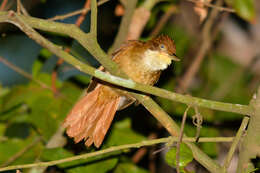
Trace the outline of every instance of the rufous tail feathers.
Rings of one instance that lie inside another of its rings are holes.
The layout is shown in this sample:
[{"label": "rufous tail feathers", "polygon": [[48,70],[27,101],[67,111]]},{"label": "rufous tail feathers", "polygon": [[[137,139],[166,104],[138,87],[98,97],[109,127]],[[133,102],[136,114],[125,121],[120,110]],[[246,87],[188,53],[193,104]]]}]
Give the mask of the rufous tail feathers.
[{"label": "rufous tail feathers", "polygon": [[96,147],[98,147],[101,145],[104,138],[113,119],[119,104],[120,97],[99,97],[103,90],[103,85],[98,85],[94,90],[87,94],[82,98],[78,101],[66,118],[63,125],[67,129],[66,132],[69,137],[73,137],[75,142],[77,143],[84,139],[85,141],[85,145],[89,147],[93,142]]}]

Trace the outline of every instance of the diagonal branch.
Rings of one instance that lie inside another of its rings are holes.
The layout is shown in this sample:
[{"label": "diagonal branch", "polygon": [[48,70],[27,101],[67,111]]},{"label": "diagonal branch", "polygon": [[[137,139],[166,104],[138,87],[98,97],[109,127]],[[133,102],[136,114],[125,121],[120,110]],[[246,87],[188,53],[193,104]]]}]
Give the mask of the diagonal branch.
[{"label": "diagonal branch", "polygon": [[227,156],[225,160],[223,168],[223,172],[225,172],[228,168],[232,159],[234,152],[235,154],[235,150],[236,150],[242,135],[243,135],[244,132],[246,128],[249,121],[249,118],[248,117],[244,117],[240,127],[237,133],[236,132],[236,137],[234,139],[230,148]]}]

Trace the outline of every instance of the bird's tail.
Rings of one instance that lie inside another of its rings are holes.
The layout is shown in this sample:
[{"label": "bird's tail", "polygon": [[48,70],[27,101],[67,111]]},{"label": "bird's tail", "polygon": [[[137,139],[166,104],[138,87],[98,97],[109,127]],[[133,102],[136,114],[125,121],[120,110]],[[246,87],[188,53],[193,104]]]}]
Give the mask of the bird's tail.
[{"label": "bird's tail", "polygon": [[86,94],[83,98],[78,101],[71,111],[67,116],[64,122],[63,126],[67,128],[66,132],[68,136],[73,137],[76,143],[84,139],[85,141],[85,145],[88,146],[92,145],[93,142],[96,147],[98,147],[101,145],[104,138],[113,119],[119,104],[120,96],[106,97],[101,97],[103,90],[104,86],[98,85],[94,90]]}]

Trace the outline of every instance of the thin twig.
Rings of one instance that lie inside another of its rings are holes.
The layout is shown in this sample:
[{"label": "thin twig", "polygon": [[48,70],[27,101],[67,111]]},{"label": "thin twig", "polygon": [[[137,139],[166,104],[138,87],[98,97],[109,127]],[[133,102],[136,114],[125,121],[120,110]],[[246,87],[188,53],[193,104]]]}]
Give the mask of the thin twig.
[{"label": "thin twig", "polygon": [[150,37],[154,37],[159,34],[161,30],[167,22],[172,15],[177,11],[177,9],[175,5],[171,5],[166,12],[160,19],[158,23],[159,24],[156,24],[155,28],[152,30],[149,36]]},{"label": "thin twig", "polygon": [[[22,13],[26,16],[30,16],[26,9],[25,8],[21,2],[20,4],[20,8]],[[19,0],[19,1],[20,1],[21,0]]]},{"label": "thin twig", "polygon": [[3,0],[0,7],[0,11],[3,11],[5,8],[8,1],[9,0]]},{"label": "thin twig", "polygon": [[[50,18],[47,20],[52,21],[59,20],[63,20],[70,17],[84,13],[88,13],[90,10],[90,8],[82,8],[84,9],[77,10],[73,12],[68,13],[64,15],[61,15]],[[99,6],[104,4],[105,3],[109,1],[110,0],[102,0],[98,1],[97,5]]]},{"label": "thin twig", "polygon": [[204,3],[202,4],[208,7],[210,7],[216,9],[220,11],[224,11],[232,13],[236,12],[235,11],[234,9],[223,7],[219,5],[215,5],[207,2],[206,1],[192,0],[186,0],[188,1],[196,4],[197,3]]},{"label": "thin twig", "polygon": [[[132,158],[133,163],[138,163],[144,156],[147,152],[149,150],[146,148],[140,148],[139,150],[135,152],[134,156]],[[158,136],[154,133],[151,133],[148,137],[148,139],[154,139]]]},{"label": "thin twig", "polygon": [[238,144],[246,128],[249,121],[249,118],[248,117],[244,117],[240,127],[236,134],[236,135],[233,141],[226,158],[224,162],[223,168],[226,172],[228,168],[232,159],[233,155],[234,154],[236,149],[237,149]]},{"label": "thin twig", "polygon": [[4,58],[0,56],[0,62],[1,62],[6,65],[6,66],[10,68],[16,72],[20,74],[26,78],[31,80],[40,85],[42,88],[52,90],[52,88],[48,86],[44,83],[36,79],[30,74],[26,72],[22,69],[9,62],[9,61]]},{"label": "thin twig", "polygon": [[16,160],[20,157],[26,152],[36,145],[37,143],[41,141],[41,137],[38,137],[28,145],[26,146],[14,155],[7,160],[2,164],[1,163],[0,167],[4,167],[10,164]]},{"label": "thin twig", "polygon": [[[80,26],[84,20],[87,13],[87,11],[85,11],[80,14],[82,15],[80,15],[75,23],[76,26]],[[90,9],[90,0],[86,0],[84,5],[83,9]]]},{"label": "thin twig", "polygon": [[[176,141],[180,140],[176,137],[169,137],[167,138],[163,138],[151,140],[148,140],[137,143],[117,146],[112,147],[98,151],[84,154],[67,158],[48,162],[40,162],[31,164],[17,165],[0,168],[0,172],[10,170],[19,169],[30,168],[39,166],[41,167],[46,166],[50,166],[72,161],[81,159],[85,159],[110,153],[127,149],[145,147],[143,146],[148,146],[163,143],[167,143],[172,141]],[[200,142],[231,142],[233,139],[233,137],[217,137],[213,138],[200,138]],[[183,138],[184,143],[185,142],[195,142],[195,138]]]},{"label": "thin twig", "polygon": [[17,13],[20,14],[21,14],[21,10],[20,5],[21,7],[21,1],[19,0],[17,0]]},{"label": "thin twig", "polygon": [[187,113],[190,108],[190,106],[188,106],[185,111],[183,115],[181,126],[180,132],[179,135],[179,139],[176,146],[176,167],[177,173],[180,173],[180,168],[179,164],[180,156],[180,144],[181,146],[184,130],[184,128],[187,116]]}]

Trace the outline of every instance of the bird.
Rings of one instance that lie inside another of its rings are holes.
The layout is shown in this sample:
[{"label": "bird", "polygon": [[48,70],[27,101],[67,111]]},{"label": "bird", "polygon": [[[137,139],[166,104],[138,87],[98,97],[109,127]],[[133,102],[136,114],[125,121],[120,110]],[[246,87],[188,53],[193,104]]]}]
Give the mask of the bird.
[{"label": "bird", "polygon": [[[66,127],[66,132],[69,137],[74,138],[74,142],[77,143],[83,140],[87,148],[93,144],[98,148],[100,147],[116,113],[116,111],[124,109],[136,101],[135,99],[120,92],[114,87],[93,79],[88,88],[87,92],[74,106],[63,122],[63,127]],[[121,47],[112,54],[113,61],[118,65],[121,70],[127,74],[130,79],[138,83],[149,85],[154,85],[158,80],[162,71],[166,69],[170,65],[172,61],[179,61],[179,59],[176,55],[176,47],[174,42],[168,35],[161,35],[145,42],[137,40],[130,40],[120,46]],[[105,71],[104,67],[100,67],[99,70]]]}]

